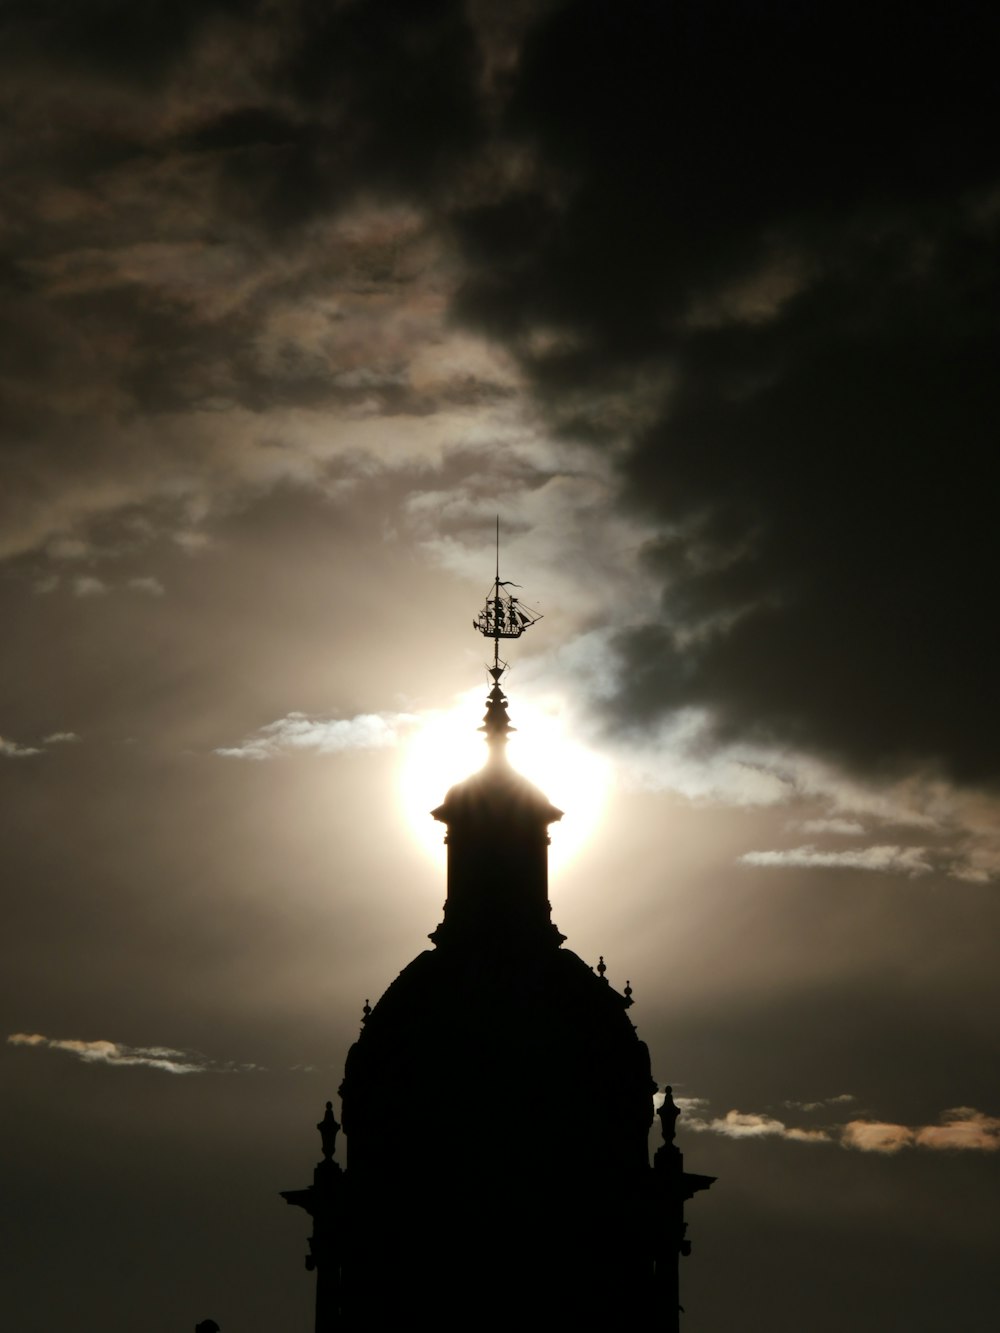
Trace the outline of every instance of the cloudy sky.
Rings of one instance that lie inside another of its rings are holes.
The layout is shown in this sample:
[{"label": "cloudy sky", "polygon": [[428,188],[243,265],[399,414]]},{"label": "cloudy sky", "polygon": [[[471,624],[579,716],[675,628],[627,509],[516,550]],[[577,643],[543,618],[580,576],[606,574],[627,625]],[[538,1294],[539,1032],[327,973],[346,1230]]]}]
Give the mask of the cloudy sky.
[{"label": "cloudy sky", "polygon": [[167,1333],[212,1315],[227,1333],[309,1328],[313,1281],[301,1270],[308,1222],[276,1193],[306,1184],[320,1145],[313,1126],[336,1086],[360,1016],[439,922],[444,873],[428,811],[475,760],[485,649],[469,628],[492,576],[494,515],[501,514],[504,568],[545,617],[513,651],[509,689],[525,767],[568,812],[554,839],[553,914],[575,951],[632,984],[656,1076],[683,1098],[686,1164],[720,1181],[689,1207],[694,1254],[682,1273],[688,1333],[734,1328],[987,1333],[995,1320],[1000,1091],[997,1071],[1000,712],[997,707],[995,419],[1000,178],[991,134],[999,22],[978,0],[924,6],[644,0],[7,0],[0,16],[3,103],[0,772],[4,892],[5,1318],[17,1329]]}]

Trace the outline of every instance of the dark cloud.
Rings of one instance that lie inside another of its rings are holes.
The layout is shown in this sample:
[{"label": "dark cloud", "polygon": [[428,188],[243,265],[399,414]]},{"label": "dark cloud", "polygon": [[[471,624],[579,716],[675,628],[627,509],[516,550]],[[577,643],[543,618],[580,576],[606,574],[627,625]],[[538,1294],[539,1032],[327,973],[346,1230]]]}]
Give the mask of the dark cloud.
[{"label": "dark cloud", "polygon": [[294,98],[337,117],[337,143],[356,165],[368,186],[419,187],[457,149],[471,148],[480,138],[482,119],[478,94],[481,62],[475,34],[460,0],[435,0],[415,6],[404,0],[331,5],[321,0],[304,0],[298,8],[301,37],[283,72]]},{"label": "dark cloud", "polygon": [[[2,148],[11,201],[2,237],[4,441],[10,463],[8,545],[16,549],[121,504],[146,503],[209,472],[218,432],[233,437],[226,413],[246,411],[255,440],[282,446],[282,428],[267,415],[296,410],[411,417],[495,403],[511,390],[467,369],[410,383],[407,360],[441,315],[442,297],[434,293],[435,242],[425,216],[454,186],[459,162],[484,141],[480,41],[461,4],[238,4],[15,7],[8,10],[6,59],[14,129]],[[228,479],[215,490],[240,486],[249,451],[232,444]]]},{"label": "dark cloud", "polygon": [[[520,358],[555,426],[578,439],[629,444],[621,466],[623,503],[664,531],[645,558],[663,588],[662,617],[622,634],[621,718],[645,720],[685,703],[707,705],[723,733],[796,743],[867,769],[927,761],[966,781],[1000,778],[991,667],[997,642],[989,607],[997,572],[990,492],[997,297],[997,172],[985,138],[993,101],[997,19],[987,8],[754,5],[654,5],[565,4],[529,36],[508,113],[507,131],[533,146],[537,166],[531,187],[461,213],[455,224],[471,267],[455,307],[459,317],[505,340]],[[625,405],[601,418],[601,392]],[[638,400],[628,429],[628,393]]]},{"label": "dark cloud", "polygon": [[[318,295],[378,303],[407,290],[446,299],[454,283],[431,277],[427,246],[457,246],[462,277],[450,303],[453,324],[492,336],[514,354],[554,434],[616,450],[623,513],[661,533],[645,550],[642,573],[662,586],[661,613],[620,632],[621,675],[612,720],[645,723],[681,705],[704,705],[721,737],[793,743],[869,771],[925,763],[963,781],[994,782],[1000,748],[991,694],[996,638],[988,608],[996,573],[989,486],[997,292],[997,174],[986,146],[998,21],[985,5],[868,8],[860,5],[580,3],[516,7],[507,22],[459,2],[247,5],[13,6],[6,20],[25,104],[38,110],[8,158],[16,203],[7,242],[8,423],[14,441],[32,441],[34,489],[64,470],[82,486],[100,469],[156,470],[109,441],[123,423],[193,412],[316,407],[409,416],[492,401],[510,389],[462,375],[428,393],[406,383],[406,345],[350,355],[331,307],[307,337],[282,322]],[[323,233],[358,206],[410,209],[411,220],[356,235]],[[92,79],[92,100],[71,80]]]},{"label": "dark cloud", "polygon": [[40,50],[53,65],[137,83],[164,76],[188,51],[193,38],[205,25],[221,15],[249,14],[261,7],[258,0],[89,0],[79,5],[71,0],[15,0],[5,6],[1,30],[8,54],[35,59]]},{"label": "dark cloud", "polygon": [[[997,571],[989,494],[992,338],[948,282],[946,253],[937,272],[908,283],[888,255],[881,273],[839,277],[838,290],[806,295],[773,332],[708,336],[687,351],[691,367],[663,423],[637,440],[626,471],[631,500],[674,526],[675,534],[647,555],[664,582],[664,621],[622,641],[629,664],[626,705],[643,713],[674,701],[708,703],[726,729],[775,735],[877,767],[881,761],[940,759],[958,779],[996,779],[997,734],[989,702],[997,630],[988,609]],[[1000,295],[994,275],[984,265],[973,298],[988,307]]]},{"label": "dark cloud", "polygon": [[[399,0],[374,4],[294,0],[281,9],[272,50],[260,55],[255,73],[263,101],[214,110],[181,131],[176,146],[214,159],[221,218],[238,216],[247,224],[279,235],[318,217],[340,212],[365,198],[405,199],[424,207],[452,187],[457,167],[483,141],[482,58],[476,34],[461,2],[440,0],[415,6]],[[263,16],[257,28],[265,27],[274,14]]]}]

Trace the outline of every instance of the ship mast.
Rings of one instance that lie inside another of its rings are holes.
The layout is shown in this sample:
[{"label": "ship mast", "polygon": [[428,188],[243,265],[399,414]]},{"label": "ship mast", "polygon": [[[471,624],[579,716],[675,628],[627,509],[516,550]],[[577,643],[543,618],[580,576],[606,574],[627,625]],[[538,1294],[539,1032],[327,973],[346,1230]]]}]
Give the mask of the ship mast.
[{"label": "ship mast", "polygon": [[507,668],[507,664],[499,657],[499,641],[517,639],[533,624],[541,618],[541,614],[521,602],[519,597],[507,590],[521,587],[513,582],[500,579],[499,552],[499,517],[497,515],[495,545],[495,574],[494,581],[483,608],[472,624],[474,628],[485,637],[493,639],[494,653],[493,665],[487,669],[496,685]]}]

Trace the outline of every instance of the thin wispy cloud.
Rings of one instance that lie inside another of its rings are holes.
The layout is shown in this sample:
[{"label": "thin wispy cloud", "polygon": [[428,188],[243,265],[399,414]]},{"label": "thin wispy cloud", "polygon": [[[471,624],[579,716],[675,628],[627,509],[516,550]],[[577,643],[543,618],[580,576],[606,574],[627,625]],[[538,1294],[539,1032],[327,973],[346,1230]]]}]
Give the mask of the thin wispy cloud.
[{"label": "thin wispy cloud", "polygon": [[734,1109],[727,1112],[725,1116],[707,1120],[685,1119],[684,1127],[701,1132],[709,1132],[736,1139],[776,1137],[793,1141],[814,1143],[821,1142],[828,1143],[832,1141],[831,1134],[826,1129],[792,1127],[780,1120],[767,1114],[742,1112]]},{"label": "thin wispy cloud", "polygon": [[104,596],[108,591],[107,585],[100,579],[93,576],[85,575],[76,578],[73,582],[73,591],[75,596],[79,598],[92,598]]},{"label": "thin wispy cloud", "polygon": [[56,745],[71,744],[78,743],[81,738],[77,733],[70,731],[60,731],[49,734],[37,745],[23,744],[0,736],[0,758],[18,759],[36,756],[43,754],[47,748]]},{"label": "thin wispy cloud", "polygon": [[0,736],[0,757],[15,759],[30,757],[42,753],[41,748],[23,745],[15,741]]},{"label": "thin wispy cloud", "polygon": [[172,534],[172,539],[176,545],[189,554],[195,554],[202,551],[211,544],[211,540],[207,533],[195,530],[183,529],[176,531]]},{"label": "thin wispy cloud", "polygon": [[786,1108],[806,1112],[815,1112],[832,1106],[849,1104],[857,1100],[853,1094],[845,1093],[834,1096],[810,1101],[785,1100],[781,1105]]},{"label": "thin wispy cloud", "polygon": [[992,1152],[1000,1150],[1000,1117],[990,1116],[972,1107],[956,1107],[943,1112],[938,1124],[913,1127],[888,1122],[859,1120],[851,1121],[843,1128],[841,1141],[844,1145],[861,1151],[893,1154],[905,1148],[917,1148],[933,1150],[979,1151]]},{"label": "thin wispy cloud", "polygon": [[115,1066],[143,1066],[174,1074],[184,1074],[204,1072],[214,1067],[210,1062],[199,1056],[173,1048],[161,1046],[135,1047],[108,1040],[57,1039],[36,1033],[13,1033],[6,1038],[10,1045],[61,1051],[73,1055],[85,1063]]},{"label": "thin wispy cloud", "polygon": [[[683,1113],[690,1113],[708,1105],[708,1099],[697,1097],[686,1097],[674,1094],[673,1100]],[[657,1094],[656,1101],[657,1106],[661,1105],[664,1099],[662,1094]]]},{"label": "thin wispy cloud", "polygon": [[65,535],[59,535],[52,538],[45,546],[45,552],[50,559],[70,562],[86,559],[92,552],[92,547],[88,542],[78,537],[73,537]]},{"label": "thin wispy cloud", "polygon": [[[706,1103],[701,1099],[688,1099],[681,1127],[694,1132],[715,1134],[733,1139],[778,1139],[803,1143],[826,1143],[857,1151],[892,1155],[908,1148],[941,1151],[947,1150],[992,1152],[1000,1149],[1000,1118],[971,1107],[956,1107],[942,1111],[937,1124],[910,1126],[898,1123],[857,1117],[844,1123],[830,1123],[809,1127],[792,1125],[768,1113],[730,1110],[722,1117],[708,1117],[700,1110]],[[857,1100],[854,1095],[845,1093],[815,1101],[802,1102],[789,1100],[781,1104],[788,1109],[810,1113],[844,1107]]]},{"label": "thin wispy cloud", "polygon": [[862,849],[841,851],[822,850],[811,844],[791,849],[752,851],[743,854],[739,859],[745,864],[757,866],[811,868],[840,868],[856,870],[899,873],[914,877],[930,873],[933,867],[927,857],[927,850],[924,846],[877,845]]},{"label": "thin wispy cloud", "polygon": [[40,1033],[14,1033],[7,1036],[7,1044],[24,1048],[53,1050],[74,1056],[85,1063],[117,1067],[146,1067],[173,1074],[256,1072],[263,1068],[256,1064],[214,1060],[200,1053],[160,1045],[136,1046],[104,1039],[52,1038]]},{"label": "thin wispy cloud", "polygon": [[[861,838],[866,834],[883,840],[871,846],[826,848],[810,841],[797,848],[752,850],[743,858],[748,864],[845,867],[865,871],[879,870],[915,876],[937,871],[959,881],[981,883],[1000,877],[1000,855],[995,802],[974,790],[945,782],[931,769],[915,771],[894,780],[873,780],[848,773],[826,759],[790,748],[742,741],[720,742],[709,711],[692,707],[675,711],[668,721],[630,733],[614,754],[624,783],[646,790],[676,792],[696,804],[755,809],[804,807],[805,818],[794,820],[793,827],[811,837]],[[916,831],[920,846],[907,846],[899,841],[903,829]],[[614,676],[614,656],[610,653],[607,670]]]},{"label": "thin wispy cloud", "polygon": [[215,753],[223,757],[261,761],[292,753],[309,752],[326,755],[352,750],[365,750],[385,748],[397,744],[404,732],[413,726],[416,720],[414,715],[402,713],[367,713],[348,718],[332,718],[312,717],[300,712],[291,712],[284,717],[266,725],[235,746],[216,748]]},{"label": "thin wispy cloud", "polygon": [[798,826],[805,834],[819,835],[826,834],[844,836],[859,836],[864,834],[865,830],[864,826],[858,821],[835,817],[828,818],[818,818],[802,821]]},{"label": "thin wispy cloud", "polygon": [[135,577],[128,580],[127,586],[131,590],[155,597],[163,596],[165,592],[165,587],[159,579],[151,576],[145,577]]}]

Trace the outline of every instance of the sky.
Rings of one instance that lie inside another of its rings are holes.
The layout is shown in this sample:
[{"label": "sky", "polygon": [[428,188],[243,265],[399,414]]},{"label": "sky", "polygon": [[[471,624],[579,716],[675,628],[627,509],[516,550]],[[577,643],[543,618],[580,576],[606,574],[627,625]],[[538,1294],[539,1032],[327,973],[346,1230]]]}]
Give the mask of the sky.
[{"label": "sky", "polygon": [[[1000,716],[997,704],[995,417],[1000,176],[991,132],[999,19],[991,5],[553,0],[7,0],[0,13],[4,121],[0,341],[0,832],[3,864],[4,1316],[12,1328],[167,1332],[212,1316],[226,1333],[310,1328],[313,1279],[302,1270],[309,1221],[277,1194],[309,1183],[320,1119],[362,1015],[440,921],[444,859],[428,812],[475,763],[488,648],[470,628],[492,579],[498,513],[503,571],[543,617],[510,652],[509,693],[525,771],[568,813],[553,835],[552,915],[576,952],[631,987],[656,1078],[675,1087],[687,1168],[719,1177],[688,1209],[693,1252],[681,1271],[686,1330],[993,1330],[997,1303]],[[489,1088],[469,1105],[489,1136]]]}]

